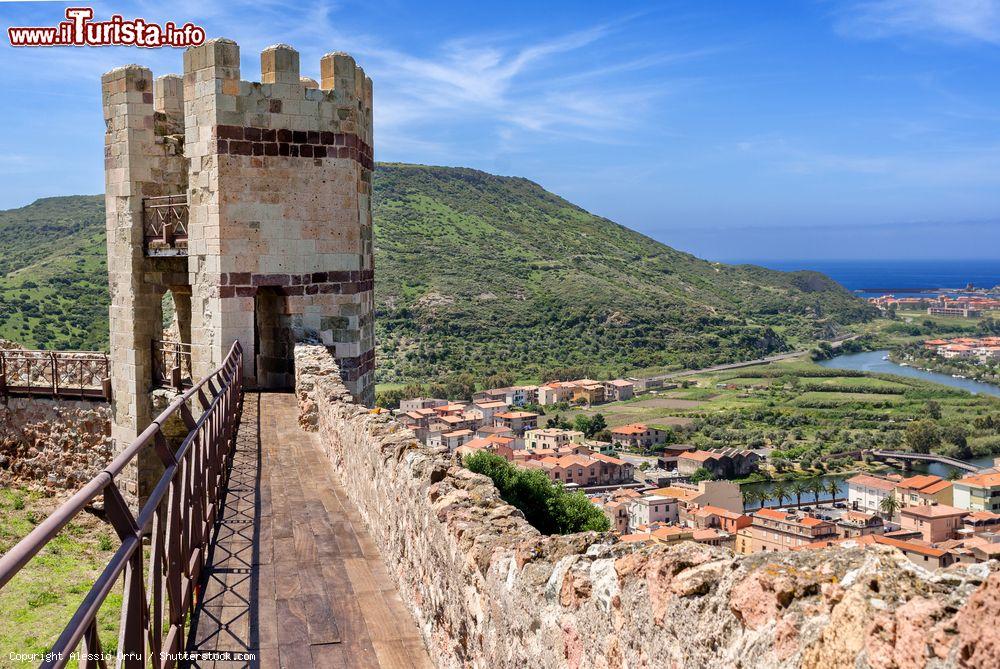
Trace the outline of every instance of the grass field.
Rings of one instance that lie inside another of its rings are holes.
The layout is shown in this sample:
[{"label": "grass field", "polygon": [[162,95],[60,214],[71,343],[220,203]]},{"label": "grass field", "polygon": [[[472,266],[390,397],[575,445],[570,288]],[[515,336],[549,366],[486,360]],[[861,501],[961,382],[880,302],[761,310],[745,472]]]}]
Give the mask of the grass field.
[{"label": "grass field", "polygon": [[[119,544],[110,527],[101,520],[88,514],[81,514],[71,523],[8,584],[0,592],[0,667],[14,653],[43,653],[50,648]],[[0,488],[0,553],[6,552],[57,506],[57,501],[20,489]],[[108,598],[99,613],[99,624],[102,647],[107,653],[117,647],[118,618],[122,599],[119,586]]]},{"label": "grass field", "polygon": [[973,455],[986,455],[1000,447],[1000,434],[973,428],[974,419],[991,414],[1000,420],[1000,398],[976,395],[916,379],[880,374],[875,375],[833,370],[801,358],[772,364],[686,377],[692,386],[566,413],[565,417],[572,421],[577,413],[604,415],[610,427],[639,421],[657,427],[674,428],[676,440],[706,448],[726,446],[772,448],[778,457],[809,462],[821,456],[873,448],[898,448],[903,446],[907,424],[928,418],[928,402],[932,400],[940,408],[939,426],[966,426]]}]

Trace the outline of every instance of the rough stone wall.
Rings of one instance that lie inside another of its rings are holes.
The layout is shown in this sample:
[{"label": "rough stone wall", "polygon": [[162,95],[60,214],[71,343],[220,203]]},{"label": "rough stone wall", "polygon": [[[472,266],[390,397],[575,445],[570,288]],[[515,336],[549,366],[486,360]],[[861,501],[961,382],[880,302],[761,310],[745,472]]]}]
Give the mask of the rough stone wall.
[{"label": "rough stone wall", "polygon": [[305,429],[317,430],[380,550],[396,584],[422,630],[431,653],[440,667],[677,667],[810,667],[821,668],[1000,667],[1000,634],[994,625],[1000,601],[1000,576],[994,563],[929,573],[891,549],[833,549],[736,557],[723,549],[688,543],[672,546],[616,543],[612,537],[590,533],[546,538],[529,526],[518,511],[501,500],[490,480],[454,465],[445,450],[426,447],[388,414],[373,414],[353,403],[324,347],[300,345],[295,350],[300,422]]},{"label": "rough stone wall", "polygon": [[111,412],[107,403],[11,397],[4,404],[0,404],[0,485],[23,485],[44,490],[77,489],[100,472],[112,458]]}]

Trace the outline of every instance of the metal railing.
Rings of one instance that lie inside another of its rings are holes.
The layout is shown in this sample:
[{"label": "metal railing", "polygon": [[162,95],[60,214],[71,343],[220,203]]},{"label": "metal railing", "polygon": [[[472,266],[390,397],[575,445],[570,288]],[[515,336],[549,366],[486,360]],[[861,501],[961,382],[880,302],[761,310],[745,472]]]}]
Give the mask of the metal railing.
[{"label": "metal railing", "polygon": [[142,198],[143,238],[146,255],[185,255],[187,251],[189,209],[186,194]]},{"label": "metal railing", "polygon": [[[73,659],[71,653],[80,646],[79,668],[104,667],[98,630],[97,613],[120,577],[124,580],[118,654],[125,669],[153,666],[171,669],[183,642],[185,620],[195,604],[196,586],[203,567],[225,477],[225,462],[231,451],[242,401],[242,349],[237,341],[219,368],[175,400],[117,458],[0,559],[0,590],[69,523],[101,494],[106,515],[122,542],[39,667],[61,668]],[[166,470],[135,517],[115,481],[121,472],[146,449],[153,449]],[[189,430],[176,452],[171,452],[162,426],[179,415]],[[149,550],[143,551],[143,537],[149,537]]]},{"label": "metal railing", "polygon": [[0,351],[0,397],[15,394],[38,395],[56,397],[86,397],[110,399],[110,368],[108,355],[100,352],[76,352],[9,349]]},{"label": "metal railing", "polygon": [[167,386],[177,389],[192,386],[192,365],[191,344],[180,342],[161,340],[153,340],[151,344],[152,356],[153,384]]}]

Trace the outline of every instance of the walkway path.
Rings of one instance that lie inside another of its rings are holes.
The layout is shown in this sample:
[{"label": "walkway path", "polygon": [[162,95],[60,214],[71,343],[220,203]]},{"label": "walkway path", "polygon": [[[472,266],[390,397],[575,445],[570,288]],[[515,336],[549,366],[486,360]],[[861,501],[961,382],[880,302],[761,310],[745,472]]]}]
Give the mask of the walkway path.
[{"label": "walkway path", "polygon": [[192,618],[188,651],[253,652],[255,661],[198,660],[188,666],[221,668],[246,667],[300,669],[336,667],[395,668],[432,668],[415,623],[401,602],[382,561],[357,512],[337,480],[315,434],[303,432],[297,425],[295,396],[289,394],[247,393],[229,484],[205,574],[201,600]]}]

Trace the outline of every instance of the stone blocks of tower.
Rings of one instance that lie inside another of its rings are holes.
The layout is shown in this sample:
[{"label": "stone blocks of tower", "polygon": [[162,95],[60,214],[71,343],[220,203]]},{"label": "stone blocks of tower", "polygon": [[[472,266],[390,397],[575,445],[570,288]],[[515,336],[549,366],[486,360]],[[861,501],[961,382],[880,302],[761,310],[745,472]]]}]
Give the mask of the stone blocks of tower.
[{"label": "stone blocks of tower", "polygon": [[292,344],[302,338],[320,340],[333,351],[342,368],[345,381],[361,402],[372,402],[374,357],[373,310],[373,257],[371,195],[373,162],[371,81],[349,56],[339,53],[324,56],[319,63],[322,83],[317,89],[315,82],[301,76],[299,54],[286,44],[270,47],[261,54],[261,83],[240,80],[238,45],[228,40],[214,40],[185,52],[184,67],[185,155],[190,162],[188,195],[190,206],[189,270],[192,289],[192,339],[201,358],[195,366],[202,374],[219,362],[234,340],[240,339],[246,352],[246,376],[264,387],[290,386],[293,380]]},{"label": "stone blocks of tower", "polygon": [[[152,75],[148,69],[133,64],[110,71],[102,77],[102,99],[105,123],[106,222],[109,283],[111,302],[109,311],[110,329],[112,404],[112,436],[117,450],[122,450],[151,423],[152,342],[161,336],[161,301],[165,281],[187,283],[186,267],[155,262],[143,255],[143,203],[145,198],[183,191],[186,187],[187,173],[179,138],[169,135],[182,123],[180,89],[176,84],[155,99]],[[142,455],[123,478],[125,495],[134,501],[141,500],[157,477],[159,468],[154,456]],[[173,113],[172,121],[166,113],[153,110],[157,105]]]}]

